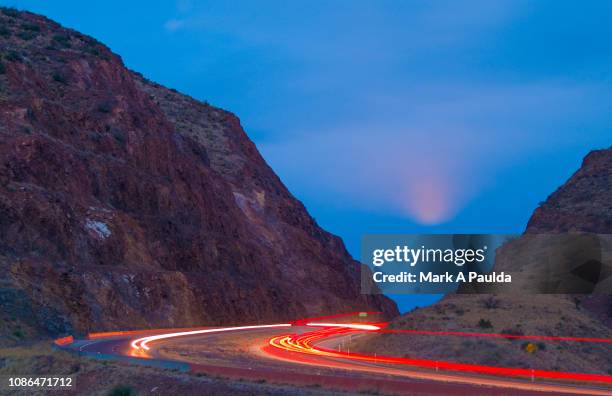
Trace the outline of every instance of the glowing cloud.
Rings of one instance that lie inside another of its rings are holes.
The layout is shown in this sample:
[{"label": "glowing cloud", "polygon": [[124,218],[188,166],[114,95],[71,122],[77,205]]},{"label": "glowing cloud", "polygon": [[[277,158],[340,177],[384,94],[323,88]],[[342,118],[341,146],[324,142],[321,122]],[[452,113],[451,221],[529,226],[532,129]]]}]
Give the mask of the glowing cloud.
[{"label": "glowing cloud", "polygon": [[408,212],[414,219],[423,224],[436,224],[450,219],[454,213],[452,201],[454,197],[447,182],[439,178],[430,177],[426,178],[415,179],[409,187],[406,196],[406,208]]}]

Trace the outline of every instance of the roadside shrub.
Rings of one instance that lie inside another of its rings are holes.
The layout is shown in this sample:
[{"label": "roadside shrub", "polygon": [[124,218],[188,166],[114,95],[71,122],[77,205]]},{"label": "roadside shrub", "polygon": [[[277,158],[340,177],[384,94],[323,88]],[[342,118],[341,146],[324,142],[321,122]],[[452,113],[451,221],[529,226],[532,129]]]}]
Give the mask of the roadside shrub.
[{"label": "roadside shrub", "polygon": [[90,54],[97,57],[100,56],[100,51],[98,48],[94,47],[86,47],[85,51]]},{"label": "roadside shrub", "polygon": [[41,30],[39,25],[33,24],[29,24],[23,24],[21,25],[22,29],[32,31],[38,32]]},{"label": "roadside shrub", "polygon": [[489,329],[493,327],[492,323],[488,320],[483,319],[481,318],[478,323],[478,327],[484,329]]},{"label": "roadside shrub", "polygon": [[53,42],[54,42],[63,47],[66,48],[70,47],[70,36],[63,34],[55,34],[52,38]]},{"label": "roadside shrub", "polygon": [[109,102],[102,102],[97,106],[97,110],[102,113],[109,113],[111,112],[113,107],[111,103]]},{"label": "roadside shrub", "polygon": [[132,387],[127,385],[117,385],[111,389],[107,394],[107,396],[136,396],[137,394],[136,390]]},{"label": "roadside shrub", "polygon": [[66,84],[67,82],[66,77],[59,73],[54,73],[52,76],[53,80],[57,82],[62,84]]},{"label": "roadside shrub", "polygon": [[17,34],[17,36],[20,38],[25,41],[28,41],[33,39],[37,36],[36,35],[34,32],[28,31],[22,31]]},{"label": "roadside shrub", "polygon": [[13,7],[1,7],[1,10],[4,15],[11,17],[16,17],[19,15],[19,11]]},{"label": "roadside shrub", "polygon": [[5,58],[8,61],[14,62],[18,62],[22,60],[22,58],[18,52],[14,51],[9,51]]},{"label": "roadside shrub", "polygon": [[359,394],[372,395],[379,395],[380,393],[377,389],[365,387],[366,388],[360,388],[358,391]]},{"label": "roadside shrub", "polygon": [[[126,138],[122,131],[117,130],[113,130],[112,134],[115,139],[121,146],[125,145],[126,141]],[[163,294],[162,293],[162,298],[167,299],[168,297],[167,295]]]},{"label": "roadside shrub", "polygon": [[498,308],[500,304],[500,300],[495,298],[494,296],[490,296],[483,301],[485,308],[490,309],[496,309]]}]

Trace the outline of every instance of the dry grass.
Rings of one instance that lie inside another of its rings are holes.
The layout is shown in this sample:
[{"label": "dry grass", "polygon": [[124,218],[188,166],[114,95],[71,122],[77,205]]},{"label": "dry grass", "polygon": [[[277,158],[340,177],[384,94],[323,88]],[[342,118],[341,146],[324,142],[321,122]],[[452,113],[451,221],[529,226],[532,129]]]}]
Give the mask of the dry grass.
[{"label": "dry grass", "polygon": [[[453,295],[432,306],[417,310],[398,318],[391,323],[391,328],[442,331],[521,334],[526,335],[558,335],[586,337],[612,338],[612,331],[578,305],[571,297],[558,295],[522,296]],[[357,340],[351,349],[362,352],[426,358],[480,364],[606,374],[612,374],[612,345],[582,342],[556,341],[533,341],[537,349],[530,353],[525,350],[526,340],[402,334],[383,334]]]},{"label": "dry grass", "polygon": [[[50,340],[26,345],[0,348],[0,375],[75,375],[76,391],[54,391],[53,395],[86,395],[97,396],[108,395],[111,390],[118,386],[124,386],[142,394],[164,395],[168,394],[245,395],[327,395],[332,393],[322,389],[315,389],[231,380],[217,377],[211,377],[201,374],[193,374],[176,371],[90,359],[52,348]],[[28,395],[45,394],[45,392],[13,392],[12,395]]]}]

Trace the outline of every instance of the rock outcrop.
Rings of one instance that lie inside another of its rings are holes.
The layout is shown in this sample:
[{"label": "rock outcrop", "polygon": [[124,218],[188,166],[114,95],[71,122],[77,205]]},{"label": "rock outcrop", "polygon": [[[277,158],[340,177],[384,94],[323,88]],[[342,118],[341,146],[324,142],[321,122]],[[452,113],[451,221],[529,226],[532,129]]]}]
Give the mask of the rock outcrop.
[{"label": "rock outcrop", "polygon": [[[391,322],[390,328],[442,331],[452,331],[538,335],[562,335],[580,337],[612,338],[612,298],[607,295],[449,295],[434,305],[405,314]],[[471,363],[580,372],[612,374],[612,347],[609,343],[559,342],[536,342],[536,351],[530,353],[525,348],[526,340],[397,334],[385,334],[362,341],[357,348],[363,351],[394,354]],[[612,148],[590,152],[585,158],[581,167],[571,178],[536,209],[528,223],[526,233],[548,233],[581,232],[603,234],[612,234]]]},{"label": "rock outcrop", "polygon": [[385,297],[360,295],[359,264],[350,257],[340,239],[321,229],[268,166],[244,132],[237,116],[156,84],[125,68],[120,57],[95,40],[38,15],[2,8],[0,14],[0,331],[5,335],[80,333],[97,330],[263,322],[363,309],[384,311],[389,317],[397,314],[396,305]]},{"label": "rock outcrop", "polygon": [[574,232],[572,231],[606,234],[612,233],[612,148],[591,151],[584,159],[582,166],[567,182],[551,195],[534,212],[528,223],[526,232],[537,233]]}]

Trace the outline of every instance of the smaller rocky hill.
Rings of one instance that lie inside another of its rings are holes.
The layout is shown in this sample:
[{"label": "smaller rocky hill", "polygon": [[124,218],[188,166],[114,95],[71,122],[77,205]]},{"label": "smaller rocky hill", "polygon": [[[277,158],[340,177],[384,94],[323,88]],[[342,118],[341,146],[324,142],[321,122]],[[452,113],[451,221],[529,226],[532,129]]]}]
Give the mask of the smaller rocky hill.
[{"label": "smaller rocky hill", "polygon": [[[612,299],[607,295],[584,296],[580,295],[449,295],[434,305],[405,314],[391,322],[390,329],[405,329],[536,335],[612,338]],[[525,347],[525,340],[400,334],[382,334],[363,339],[355,348],[364,351],[471,363],[580,372],[612,374],[612,344],[557,341],[536,342],[537,351],[529,353]],[[612,148],[592,152],[586,156],[580,169],[535,211],[528,224],[526,233],[548,233],[581,232],[612,234]]]}]

